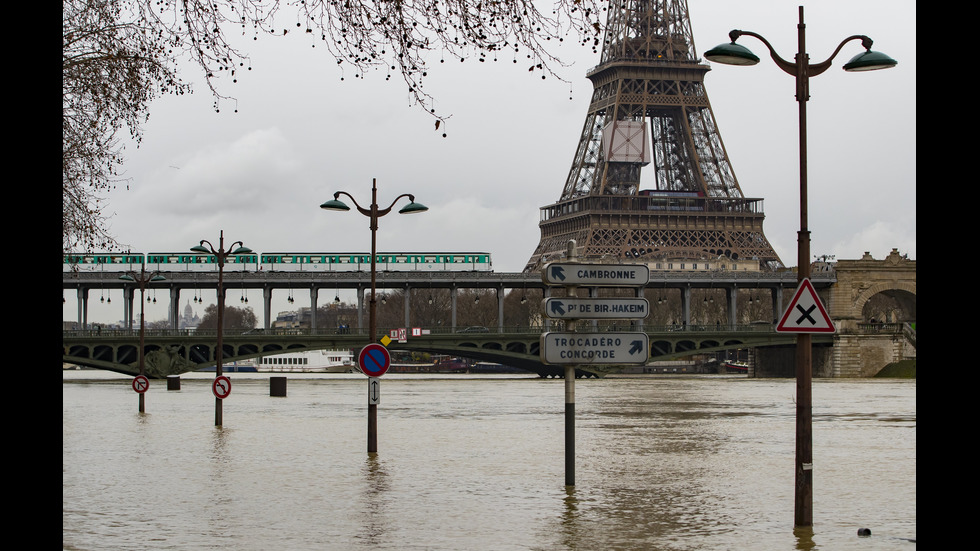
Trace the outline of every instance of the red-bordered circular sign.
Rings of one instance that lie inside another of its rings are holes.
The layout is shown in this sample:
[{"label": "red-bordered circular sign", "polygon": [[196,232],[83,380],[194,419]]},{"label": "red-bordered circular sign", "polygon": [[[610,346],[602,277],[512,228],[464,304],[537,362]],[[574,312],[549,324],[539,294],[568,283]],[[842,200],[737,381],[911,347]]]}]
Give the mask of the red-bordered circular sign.
[{"label": "red-bordered circular sign", "polygon": [[215,396],[219,399],[223,399],[230,395],[231,389],[231,382],[229,378],[223,375],[215,378],[214,382],[212,384],[212,390]]},{"label": "red-bordered circular sign", "polygon": [[142,375],[138,375],[133,379],[132,383],[132,387],[134,391],[140,394],[147,392],[149,385],[148,378]]},{"label": "red-bordered circular sign", "polygon": [[378,377],[384,374],[390,366],[390,355],[386,347],[377,343],[373,343],[365,346],[360,352],[358,358],[358,363],[363,373],[370,377]]}]

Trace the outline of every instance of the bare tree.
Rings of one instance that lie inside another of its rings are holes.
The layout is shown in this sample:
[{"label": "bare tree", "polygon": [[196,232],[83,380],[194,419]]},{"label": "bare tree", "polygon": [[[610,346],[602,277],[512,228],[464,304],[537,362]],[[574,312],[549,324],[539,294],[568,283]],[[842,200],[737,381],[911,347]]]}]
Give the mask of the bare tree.
[{"label": "bare tree", "polygon": [[130,21],[133,14],[126,9],[127,2],[120,0],[64,0],[63,5],[63,250],[113,248],[117,243],[107,230],[105,214],[102,209],[102,195],[123,181],[118,174],[124,159],[117,132],[126,127],[137,144],[141,137],[140,125],[147,118],[149,102],[159,94],[171,92],[182,93],[189,89],[176,78],[176,64],[166,36],[161,31]]},{"label": "bare tree", "polygon": [[[257,326],[257,319],[255,314],[251,307],[240,308],[226,305],[225,310],[222,316],[222,324],[225,330],[236,330],[241,331],[253,329]],[[197,329],[202,330],[208,329],[213,330],[217,329],[218,325],[218,310],[217,306],[212,304],[206,307],[205,312]]]},{"label": "bare tree", "polygon": [[561,63],[547,47],[571,36],[595,49],[599,43],[600,23],[596,0],[556,0],[551,12],[542,13],[534,0],[274,0],[63,0],[63,251],[117,248],[118,244],[107,228],[107,215],[103,210],[104,194],[126,180],[119,176],[124,159],[117,133],[125,126],[138,147],[142,134],[140,126],[149,115],[149,101],[161,94],[190,92],[190,87],[178,78],[178,60],[188,60],[203,71],[206,84],[215,98],[215,110],[230,95],[219,79],[223,78],[236,82],[241,72],[251,70],[247,48],[234,42],[236,34],[246,43],[267,36],[282,36],[292,32],[304,33],[331,52],[341,72],[361,79],[370,70],[383,70],[387,79],[400,75],[412,99],[435,118],[435,130],[449,117],[432,109],[433,97],[423,86],[433,56],[438,55],[440,62],[496,59],[498,54],[523,60],[529,70],[554,75],[553,65]]},{"label": "bare tree", "polygon": [[579,42],[598,47],[600,24],[596,0],[556,0],[549,14],[539,11],[540,0],[303,0],[289,2],[252,0],[133,0],[139,5],[141,23],[158,30],[205,71],[208,85],[218,99],[225,97],[216,85],[218,75],[226,75],[235,81],[240,70],[250,70],[247,51],[234,44],[231,29],[238,29],[245,40],[255,41],[264,36],[282,36],[292,32],[302,33],[324,46],[342,70],[350,70],[354,78],[362,78],[371,69],[383,70],[387,79],[399,75],[408,87],[409,94],[421,106],[441,120],[446,116],[432,110],[432,95],[422,87],[434,55],[438,55],[440,62],[474,59],[480,62],[513,52],[514,64],[521,56],[529,70],[553,75],[552,65],[561,64],[548,47],[573,35]]}]

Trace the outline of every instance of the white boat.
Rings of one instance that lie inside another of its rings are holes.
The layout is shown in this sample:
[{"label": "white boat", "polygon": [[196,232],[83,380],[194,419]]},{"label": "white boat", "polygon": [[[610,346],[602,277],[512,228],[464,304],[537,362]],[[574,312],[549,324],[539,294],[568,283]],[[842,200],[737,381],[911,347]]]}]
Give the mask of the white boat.
[{"label": "white boat", "polygon": [[349,373],[360,371],[357,367],[350,350],[307,350],[296,352],[289,352],[260,357],[253,360],[258,372],[326,373]]}]

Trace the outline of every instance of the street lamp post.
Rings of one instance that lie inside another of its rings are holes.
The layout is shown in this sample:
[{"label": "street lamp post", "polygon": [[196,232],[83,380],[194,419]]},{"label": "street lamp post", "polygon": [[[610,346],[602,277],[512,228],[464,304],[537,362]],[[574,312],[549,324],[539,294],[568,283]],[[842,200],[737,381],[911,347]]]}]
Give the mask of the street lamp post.
[{"label": "street lamp post", "polygon": [[[138,285],[140,292],[140,316],[138,360],[139,376],[145,376],[145,353],[144,349],[145,343],[145,335],[144,294],[148,283],[152,281],[162,281],[166,279],[156,271],[149,274],[146,273],[145,267],[141,266],[139,273],[132,271],[119,277],[122,280],[134,282]],[[145,413],[145,407],[144,392],[139,392],[139,413]]]},{"label": "street lamp post", "polygon": [[[425,206],[415,202],[414,194],[402,194],[395,198],[389,206],[380,210],[377,203],[377,194],[376,179],[372,179],[372,201],[370,207],[363,207],[348,193],[344,191],[334,192],[334,198],[320,205],[322,209],[334,211],[349,211],[350,207],[338,199],[340,195],[345,195],[352,201],[359,212],[370,218],[371,242],[371,293],[369,303],[369,323],[368,344],[375,342],[377,338],[376,297],[376,235],[378,227],[378,218],[388,214],[397,201],[403,197],[407,197],[410,203],[399,210],[399,214],[410,214],[423,212],[429,209]],[[368,403],[368,453],[377,452],[377,403]]]},{"label": "street lamp post", "polygon": [[[804,9],[799,6],[798,52],[793,63],[780,57],[766,39],[752,31],[732,30],[729,34],[732,43],[719,45],[704,54],[708,60],[730,65],[755,65],[760,59],[746,48],[734,42],[742,35],[755,37],[765,44],[773,60],[780,69],[796,78],[796,98],[799,104],[800,208],[800,229],[798,233],[798,280],[800,284],[810,276],[810,238],[807,219],[807,156],[806,103],[809,98],[809,79],[826,71],[843,46],[853,40],[860,40],[866,51],[854,57],[842,67],[846,72],[867,71],[894,67],[898,62],[883,54],[871,51],[873,41],[865,35],[854,35],[843,40],[828,59],[820,63],[811,64],[805,48]],[[798,333],[796,348],[796,372],[797,388],[795,492],[795,525],[799,527],[812,527],[812,345],[811,334]]]},{"label": "street lamp post", "polygon": [[[216,251],[210,242],[202,239],[198,246],[191,247],[191,251],[207,254],[211,254],[215,256],[218,266],[217,305],[217,347],[215,355],[216,365],[216,380],[222,376],[223,336],[224,293],[223,284],[223,268],[226,258],[231,255],[250,254],[252,250],[243,246],[242,240],[232,244],[226,252],[224,246],[223,229],[219,237],[219,246]],[[222,399],[216,395],[215,410],[215,426],[222,426]],[[231,251],[237,244],[238,248]]]}]

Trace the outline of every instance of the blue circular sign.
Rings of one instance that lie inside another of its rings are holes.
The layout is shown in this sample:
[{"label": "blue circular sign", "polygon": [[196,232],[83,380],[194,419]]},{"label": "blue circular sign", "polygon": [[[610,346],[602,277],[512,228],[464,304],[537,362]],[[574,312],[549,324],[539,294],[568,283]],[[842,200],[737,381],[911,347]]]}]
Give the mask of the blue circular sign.
[{"label": "blue circular sign", "polygon": [[379,344],[373,343],[365,346],[360,352],[358,356],[358,364],[364,374],[370,377],[378,377],[384,374],[390,366],[390,355],[386,347]]}]

